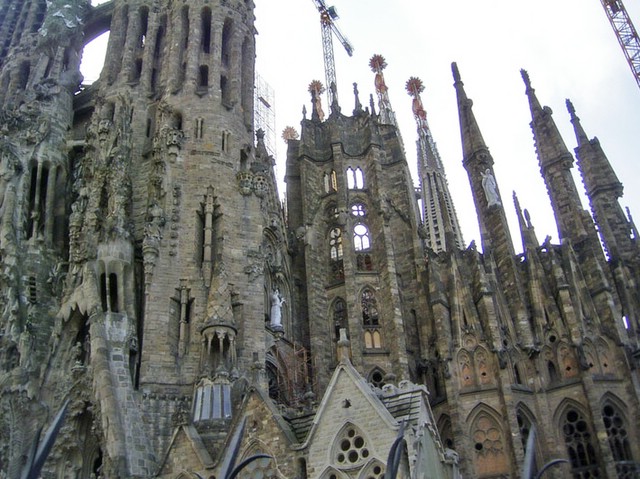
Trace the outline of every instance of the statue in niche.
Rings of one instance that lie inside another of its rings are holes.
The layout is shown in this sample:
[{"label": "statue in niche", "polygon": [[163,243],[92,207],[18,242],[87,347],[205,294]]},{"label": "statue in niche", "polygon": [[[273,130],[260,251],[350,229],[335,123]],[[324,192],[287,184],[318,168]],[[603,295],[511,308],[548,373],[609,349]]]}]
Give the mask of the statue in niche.
[{"label": "statue in niche", "polygon": [[488,207],[491,207],[495,205],[501,205],[497,190],[497,185],[496,181],[489,168],[484,171],[486,172],[481,172],[482,180],[482,186],[484,190],[487,201]]},{"label": "statue in niche", "polygon": [[270,316],[272,328],[282,329],[282,307],[285,302],[285,300],[282,296],[277,288],[273,292],[271,296],[271,316]]}]

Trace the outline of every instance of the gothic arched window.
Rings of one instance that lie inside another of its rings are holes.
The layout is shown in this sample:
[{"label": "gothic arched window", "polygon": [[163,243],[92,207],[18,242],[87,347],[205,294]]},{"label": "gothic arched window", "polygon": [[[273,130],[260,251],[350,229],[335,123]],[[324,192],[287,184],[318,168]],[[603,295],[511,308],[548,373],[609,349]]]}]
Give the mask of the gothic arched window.
[{"label": "gothic arched window", "polygon": [[333,305],[333,309],[332,313],[333,317],[334,333],[334,338],[336,341],[340,339],[340,329],[345,329],[347,332],[347,338],[348,336],[348,332],[347,313],[346,302],[341,298],[337,298]]},{"label": "gothic arched window", "polygon": [[522,446],[524,451],[526,452],[526,448],[529,435],[531,431],[532,425],[532,421],[527,413],[520,408],[517,409],[516,415]]},{"label": "gothic arched window", "polygon": [[347,185],[349,190],[358,189],[364,189],[364,175],[362,169],[358,167],[354,170],[353,168],[349,167],[346,172],[347,176]]},{"label": "gothic arched window", "polygon": [[377,305],[377,301],[374,294],[372,290],[367,287],[363,292],[361,298],[363,326],[379,326],[379,315]]},{"label": "gothic arched window", "polygon": [[370,235],[369,230],[363,223],[359,223],[354,226],[353,233],[354,245],[355,251],[361,251],[370,249],[371,245]]},{"label": "gothic arched window", "polygon": [[325,173],[323,176],[324,187],[325,193],[329,193],[336,192],[338,188],[337,187],[337,176],[335,170],[331,170],[331,173]]},{"label": "gothic arched window", "polygon": [[596,454],[593,444],[593,436],[589,425],[583,414],[575,408],[569,408],[563,416],[562,430],[567,451],[574,476],[580,478],[595,478],[600,477],[600,471]]},{"label": "gothic arched window", "polygon": [[335,439],[332,449],[332,455],[333,461],[340,469],[350,469],[356,466],[364,463],[370,460],[371,452],[370,453],[368,442],[365,436],[358,427],[348,422],[338,434]]},{"label": "gothic arched window", "polygon": [[364,338],[365,348],[370,349],[378,349],[382,348],[382,341],[381,332],[379,326],[379,315],[377,305],[377,301],[372,290],[367,287],[362,293],[361,300],[362,314],[364,333]]},{"label": "gothic arched window", "polygon": [[609,445],[615,462],[622,461],[633,461],[629,442],[628,429],[625,419],[617,408],[608,402],[602,409],[602,414],[609,442]]},{"label": "gothic arched window", "polygon": [[471,430],[474,452],[474,460],[477,477],[504,477],[509,469],[509,461],[504,439],[504,434],[498,418],[493,414],[486,410],[479,412],[472,423]]},{"label": "gothic arched window", "polygon": [[342,236],[342,232],[340,228],[333,228],[330,233],[330,248],[331,260],[335,261],[342,260],[343,255]]},{"label": "gothic arched window", "polygon": [[331,271],[332,279],[341,281],[344,280],[343,252],[342,235],[342,230],[336,226],[329,232],[329,243],[331,266]]}]

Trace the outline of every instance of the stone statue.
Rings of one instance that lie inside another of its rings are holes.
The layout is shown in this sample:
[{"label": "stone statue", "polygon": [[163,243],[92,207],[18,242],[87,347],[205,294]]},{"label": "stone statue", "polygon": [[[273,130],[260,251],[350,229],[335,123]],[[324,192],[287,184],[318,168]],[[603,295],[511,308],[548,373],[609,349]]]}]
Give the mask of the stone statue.
[{"label": "stone statue", "polygon": [[497,190],[497,185],[495,179],[492,174],[489,168],[487,168],[484,173],[481,173],[482,179],[482,184],[485,194],[487,201],[488,207],[491,207],[495,205],[501,205]]},{"label": "stone statue", "polygon": [[282,328],[282,306],[285,302],[284,298],[280,295],[279,289],[276,288],[273,292],[271,296],[271,316],[270,314],[271,326],[273,328]]}]

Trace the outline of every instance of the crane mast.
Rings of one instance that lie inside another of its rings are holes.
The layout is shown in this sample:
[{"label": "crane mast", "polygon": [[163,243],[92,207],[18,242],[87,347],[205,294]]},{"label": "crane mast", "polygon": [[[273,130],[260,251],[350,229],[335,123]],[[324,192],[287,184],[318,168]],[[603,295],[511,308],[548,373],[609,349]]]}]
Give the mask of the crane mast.
[{"label": "crane mast", "polygon": [[636,30],[623,4],[622,0],[600,0],[603,6],[620,44],[637,83],[640,87],[640,39]]},{"label": "crane mast", "polygon": [[329,108],[337,98],[337,89],[331,85],[337,85],[333,44],[333,35],[335,35],[344,47],[350,57],[353,53],[353,47],[347,39],[341,32],[335,24],[338,17],[335,7],[328,7],[324,0],[313,0],[320,14],[323,50],[327,96]]}]

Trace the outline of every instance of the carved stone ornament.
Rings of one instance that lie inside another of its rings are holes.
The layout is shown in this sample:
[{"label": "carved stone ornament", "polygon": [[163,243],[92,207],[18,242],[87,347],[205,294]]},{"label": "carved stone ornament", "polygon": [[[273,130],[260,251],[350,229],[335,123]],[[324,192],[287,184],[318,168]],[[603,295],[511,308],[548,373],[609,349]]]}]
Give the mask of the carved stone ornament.
[{"label": "carved stone ornament", "polygon": [[269,189],[268,181],[266,176],[262,174],[256,174],[253,179],[253,186],[255,194],[260,198],[263,198],[267,193]]},{"label": "carved stone ornament", "polygon": [[253,181],[253,174],[249,171],[239,171],[236,176],[238,183],[239,188],[242,195],[246,196],[250,195],[252,191]]}]

